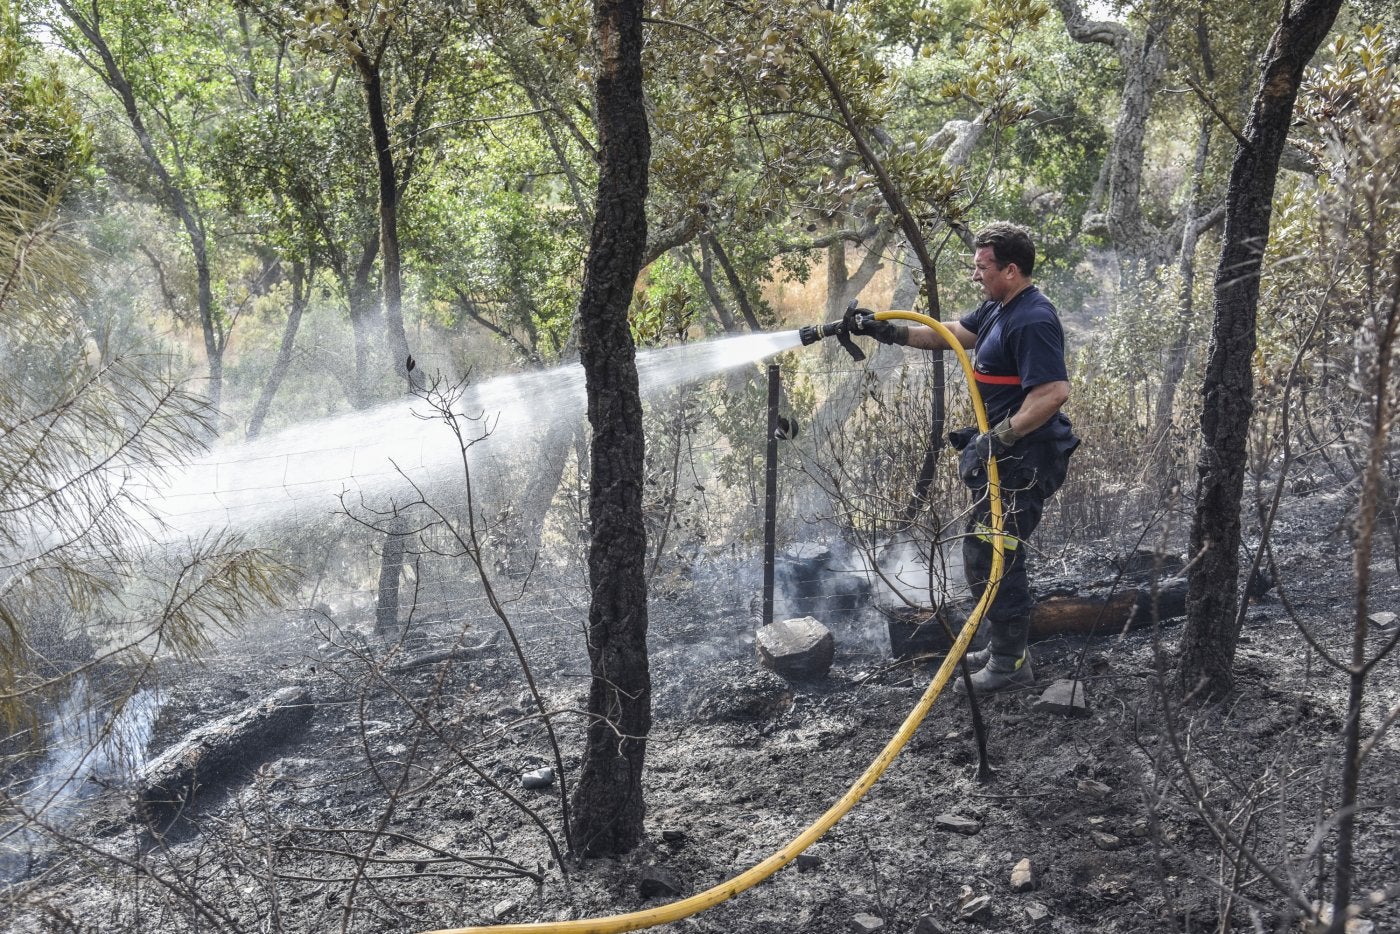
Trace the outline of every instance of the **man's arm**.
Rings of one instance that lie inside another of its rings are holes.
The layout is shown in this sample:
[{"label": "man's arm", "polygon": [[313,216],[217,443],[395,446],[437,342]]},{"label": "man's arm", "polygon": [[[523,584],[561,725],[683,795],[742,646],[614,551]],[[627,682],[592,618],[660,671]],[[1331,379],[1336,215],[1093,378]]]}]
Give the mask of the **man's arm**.
[{"label": "man's arm", "polygon": [[1021,407],[1010,419],[1012,429],[1017,435],[1024,437],[1048,422],[1069,399],[1070,384],[1066,381],[1056,381],[1038,385],[1030,389]]},{"label": "man's arm", "polygon": [[[908,330],[908,339],[907,346],[927,350],[938,350],[947,349],[948,345],[940,333],[931,328],[921,325],[911,325]],[[976,334],[963,327],[959,321],[945,322],[945,324],[964,348],[973,348],[976,342]]]}]

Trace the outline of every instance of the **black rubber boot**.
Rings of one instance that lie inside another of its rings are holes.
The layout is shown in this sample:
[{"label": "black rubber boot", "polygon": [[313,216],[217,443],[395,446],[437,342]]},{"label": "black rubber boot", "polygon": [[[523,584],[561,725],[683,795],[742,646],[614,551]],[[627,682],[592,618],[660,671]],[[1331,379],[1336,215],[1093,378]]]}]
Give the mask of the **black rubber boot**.
[{"label": "black rubber boot", "polygon": [[968,651],[964,657],[970,669],[975,672],[983,667],[990,661],[992,653],[990,647],[984,647],[977,650]]},{"label": "black rubber boot", "polygon": [[1028,652],[1024,652],[1019,658],[993,654],[987,664],[971,676],[972,685],[978,693],[992,693],[1016,687],[1030,687],[1034,685],[1034,676]]}]

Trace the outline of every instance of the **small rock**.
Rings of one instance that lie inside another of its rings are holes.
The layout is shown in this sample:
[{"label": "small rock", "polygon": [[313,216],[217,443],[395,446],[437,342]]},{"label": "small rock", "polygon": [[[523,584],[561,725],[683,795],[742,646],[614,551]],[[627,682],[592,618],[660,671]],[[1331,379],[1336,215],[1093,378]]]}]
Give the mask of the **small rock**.
[{"label": "small rock", "polygon": [[552,787],[555,777],[553,769],[549,767],[544,767],[527,772],[522,775],[522,786],[526,789],[536,790]]},{"label": "small rock", "polygon": [[1102,850],[1109,851],[1120,849],[1122,844],[1120,838],[1110,833],[1097,830],[1091,831],[1091,836],[1096,847]]},{"label": "small rock", "polygon": [[851,919],[850,928],[858,934],[873,934],[886,926],[883,918],[866,913],[858,913]]},{"label": "small rock", "polygon": [[1013,893],[1023,893],[1035,889],[1035,880],[1031,862],[1028,858],[1023,858],[1016,864],[1011,873],[1010,882]]},{"label": "small rock", "polygon": [[824,864],[823,858],[814,854],[802,853],[797,856],[796,861],[796,865],[799,872],[810,872],[821,868]]},{"label": "small rock", "polygon": [[1090,779],[1082,779],[1077,784],[1077,788],[1079,792],[1097,800],[1104,800],[1112,793],[1112,789],[1106,784]]},{"label": "small rock", "polygon": [[915,923],[912,934],[946,934],[946,930],[943,926],[933,915],[926,914],[920,916]]},{"label": "small rock", "polygon": [[976,835],[980,830],[982,825],[978,821],[958,815],[947,813],[936,816],[934,823],[936,827],[965,835]]},{"label": "small rock", "polygon": [[1131,835],[1136,838],[1145,838],[1150,836],[1151,830],[1150,823],[1145,819],[1139,819],[1132,824]]},{"label": "small rock", "polygon": [[680,844],[686,841],[687,837],[686,833],[682,830],[676,829],[662,829],[661,836],[664,842]]},{"label": "small rock", "polygon": [[1033,710],[1073,717],[1083,717],[1088,715],[1089,710],[1083,682],[1071,679],[1062,679],[1054,682],[1047,688],[1033,706]]},{"label": "small rock", "polygon": [[835,641],[830,630],[813,617],[808,616],[773,623],[761,628],[756,635],[756,647],[762,664],[785,678],[800,679],[822,678],[826,675],[834,659]]},{"label": "small rock", "polygon": [[1039,925],[1047,921],[1050,917],[1050,913],[1046,906],[1033,902],[1026,905],[1025,908],[1027,919],[1032,925]]},{"label": "small rock", "polygon": [[512,900],[503,900],[496,903],[492,909],[492,915],[495,920],[502,920],[515,911],[517,907],[516,903]]},{"label": "small rock", "polygon": [[959,915],[962,920],[975,920],[986,917],[990,912],[992,899],[990,895],[980,895],[972,898],[961,905]]},{"label": "small rock", "polygon": [[664,868],[656,866],[647,866],[642,869],[638,884],[639,893],[643,899],[647,899],[659,896],[673,896],[681,894],[683,890],[682,884],[677,876]]},{"label": "small rock", "polygon": [[1397,624],[1397,619],[1400,619],[1395,612],[1386,611],[1372,613],[1368,617],[1368,621],[1372,625],[1382,629],[1393,629]]}]

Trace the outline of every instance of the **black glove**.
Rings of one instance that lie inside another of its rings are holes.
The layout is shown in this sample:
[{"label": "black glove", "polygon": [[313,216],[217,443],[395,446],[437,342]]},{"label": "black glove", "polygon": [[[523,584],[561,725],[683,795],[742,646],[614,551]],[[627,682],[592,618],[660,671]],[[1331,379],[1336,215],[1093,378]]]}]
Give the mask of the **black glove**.
[{"label": "black glove", "polygon": [[875,313],[868,309],[858,308],[848,319],[851,332],[859,336],[867,336],[883,344],[908,345],[908,327],[903,324],[875,318]]},{"label": "black glove", "polygon": [[985,464],[989,458],[1003,456],[1022,436],[1011,427],[1011,419],[1009,415],[990,430],[977,435],[969,445],[975,449],[978,461]]}]

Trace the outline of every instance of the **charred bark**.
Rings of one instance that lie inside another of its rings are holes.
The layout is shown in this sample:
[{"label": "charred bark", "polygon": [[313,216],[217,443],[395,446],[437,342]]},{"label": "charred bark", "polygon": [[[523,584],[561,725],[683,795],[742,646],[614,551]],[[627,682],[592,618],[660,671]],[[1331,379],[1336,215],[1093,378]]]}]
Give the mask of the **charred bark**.
[{"label": "charred bark", "polygon": [[579,347],[586,378],[589,421],[594,435],[591,450],[588,650],[592,675],[588,704],[589,717],[583,759],[574,795],[574,838],[587,853],[620,853],[642,841],[644,808],[641,780],[651,719],[650,682],[646,641],[648,618],[644,569],[646,541],[642,504],[644,446],[640,392],[628,311],[647,242],[646,202],[650,141],[643,97],[641,56],[643,4],[638,0],[594,0],[593,35],[598,58],[596,101],[600,162],[596,208],[579,309]]},{"label": "charred bark", "polygon": [[301,320],[308,304],[314,269],[308,272],[305,262],[293,261],[290,282],[292,289],[292,299],[278,354],[256,402],[249,420],[246,436],[249,440],[257,438],[276,394],[290,368],[296,338]]},{"label": "charred bark", "polygon": [[372,56],[358,45],[353,45],[351,56],[362,84],[375,154],[378,177],[381,263],[387,345],[395,372],[404,379],[410,391],[423,389],[422,375],[406,366],[410,356],[402,312],[402,266],[398,232],[399,180],[394,160],[392,140],[389,133],[379,55]]},{"label": "charred bark", "polygon": [[1268,47],[1263,75],[1231,169],[1222,253],[1215,278],[1212,336],[1203,386],[1202,445],[1197,464],[1197,498],[1191,534],[1191,552],[1198,557],[1190,573],[1187,625],[1182,637],[1180,684],[1185,692],[1205,698],[1219,698],[1233,690],[1233,661],[1238,640],[1240,518],[1246,460],[1246,442],[1253,410],[1252,356],[1255,350],[1260,270],[1269,235],[1275,183],[1304,69],[1329,31],[1342,0],[1305,0],[1286,8]]},{"label": "charred bark", "polygon": [[137,800],[142,815],[153,829],[161,831],[191,805],[200,789],[208,791],[245,776],[275,748],[293,737],[312,717],[316,704],[305,687],[287,687],[279,690],[258,703],[198,729],[148,763],[142,770]]}]

